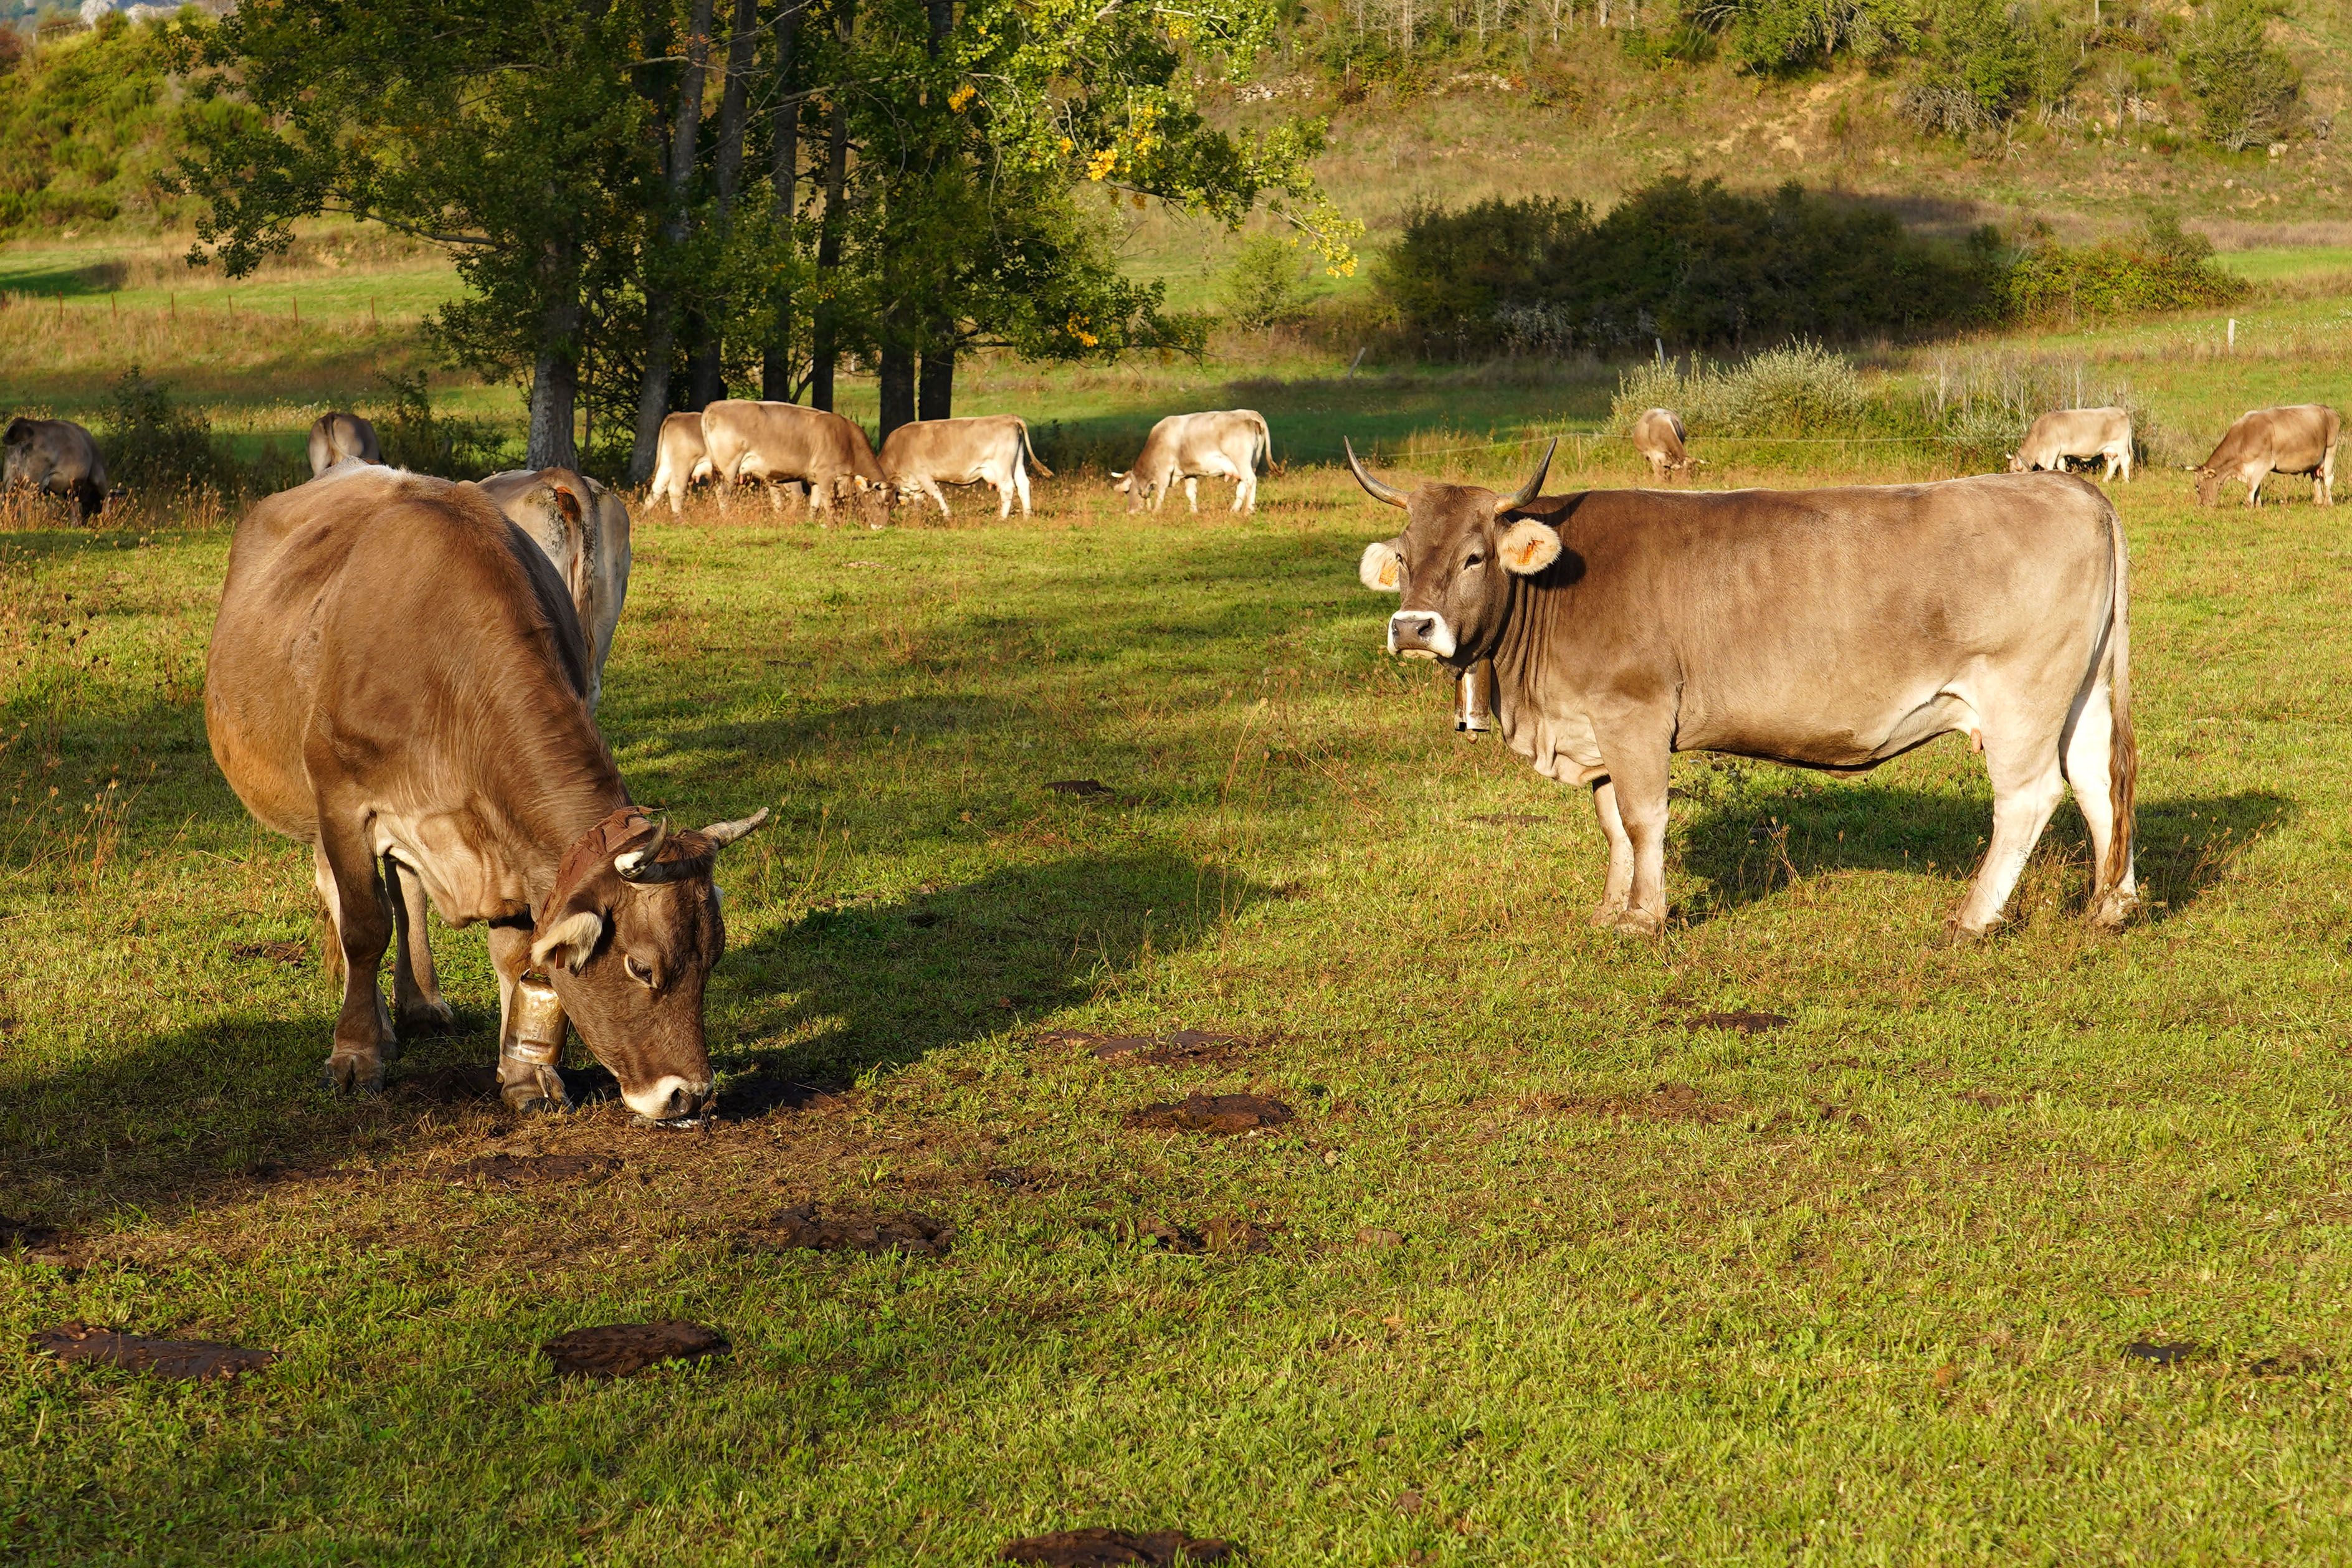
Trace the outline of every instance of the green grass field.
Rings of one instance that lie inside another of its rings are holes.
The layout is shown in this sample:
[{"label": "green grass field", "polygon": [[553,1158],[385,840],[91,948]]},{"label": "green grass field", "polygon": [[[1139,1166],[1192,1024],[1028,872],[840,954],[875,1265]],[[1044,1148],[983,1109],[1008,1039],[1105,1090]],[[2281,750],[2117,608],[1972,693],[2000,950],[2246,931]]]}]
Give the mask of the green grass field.
[{"label": "green grass field", "polygon": [[[0,534],[0,1213],[61,1229],[61,1252],[0,1263],[0,1551],[15,1562],[983,1563],[1014,1535],[1099,1523],[1232,1538],[1264,1563],[2328,1561],[2349,1547],[2352,1205],[2336,1147],[2346,1107],[2347,573],[2336,512],[2190,508],[2178,473],[2117,489],[2133,543],[2144,920],[2116,939],[2084,928],[2084,838],[2069,807],[2027,873],[2011,934],[1971,948],[1936,941],[1990,825],[1981,767],[1953,739],[1851,782],[1693,757],[1677,764],[1669,936],[1648,944],[1589,930],[1602,863],[1586,801],[1447,728],[1444,688],[1378,651],[1387,602],[1357,587],[1354,557],[1394,519],[1321,468],[1268,479],[1259,517],[1125,517],[1097,482],[1052,481],[1035,522],[824,531],[754,508],[646,523],[601,720],[638,796],[696,821],[771,805],[777,819],[723,865],[731,942],[710,1003],[727,1118],[706,1134],[641,1132],[608,1100],[564,1120],[520,1120],[452,1092],[446,1070],[488,1063],[497,1006],[478,935],[442,935],[465,1037],[414,1042],[381,1100],[332,1101],[313,1086],[331,1024],[302,851],[256,831],[211,764],[201,728],[201,657],[227,543],[218,529]],[[281,1359],[232,1385],[58,1366],[27,1336],[64,1320],[269,1348]],[[730,1355],[608,1385],[558,1380],[533,1347],[574,1325],[678,1315],[721,1329]],[[944,1219],[958,1235],[940,1260],[781,1249],[769,1221],[808,1202]],[[1127,1113],[1197,1090],[1272,1094],[1297,1113],[1270,1135],[1220,1137],[1128,1126]],[[1188,1061],[1099,1060],[1050,1030],[1225,1031],[1246,1042]],[[602,1155],[603,1172],[503,1188],[459,1168],[497,1153]],[[1738,1008],[1794,1020],[1754,1036],[1685,1022]],[[2198,1346],[2172,1366],[2127,1356],[2136,1341]]]}]

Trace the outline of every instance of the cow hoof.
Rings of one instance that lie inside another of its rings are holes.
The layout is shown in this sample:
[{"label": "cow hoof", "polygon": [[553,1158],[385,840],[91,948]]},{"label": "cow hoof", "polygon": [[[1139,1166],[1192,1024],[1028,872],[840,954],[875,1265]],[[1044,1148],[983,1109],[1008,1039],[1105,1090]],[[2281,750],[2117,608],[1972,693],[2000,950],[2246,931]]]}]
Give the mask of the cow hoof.
[{"label": "cow hoof", "polygon": [[404,1005],[398,1015],[398,1026],[404,1033],[423,1036],[453,1034],[460,1031],[454,1008],[445,1000],[436,999],[431,1001],[413,1000]]},{"label": "cow hoof", "polygon": [[2139,903],[2136,896],[2110,893],[2100,899],[2091,912],[2091,922],[2096,928],[2105,932],[2119,932],[2124,929]]},{"label": "cow hoof", "polygon": [[1999,922],[1979,928],[1970,928],[1955,920],[1947,923],[1942,932],[1933,945],[1936,948],[1946,949],[1966,947],[1989,940]]},{"label": "cow hoof", "polygon": [[339,1052],[330,1055],[322,1077],[322,1085],[329,1092],[348,1092],[362,1097],[372,1096],[381,1092],[383,1087],[383,1056],[381,1052],[373,1060]]},{"label": "cow hoof", "polygon": [[1656,937],[1663,934],[1664,921],[1659,915],[1628,909],[1615,914],[1604,923],[1610,928],[1622,935],[1644,937]]}]

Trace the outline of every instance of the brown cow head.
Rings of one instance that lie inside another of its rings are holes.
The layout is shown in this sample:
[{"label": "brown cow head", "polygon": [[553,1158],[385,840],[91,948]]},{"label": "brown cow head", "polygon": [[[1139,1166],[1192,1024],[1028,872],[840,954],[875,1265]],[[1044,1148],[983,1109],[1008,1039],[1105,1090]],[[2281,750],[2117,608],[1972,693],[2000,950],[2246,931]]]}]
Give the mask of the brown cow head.
[{"label": "brown cow head", "polygon": [[1499,632],[1509,596],[1507,575],[1533,576],[1557,560],[1562,548],[1555,529],[1535,519],[1503,520],[1538,497],[1557,444],[1555,440],[1519,490],[1504,497],[1475,486],[1425,485],[1407,494],[1373,477],[1348,446],[1349,462],[1361,486],[1375,498],[1407,510],[1409,519],[1402,534],[1366,548],[1359,575],[1368,589],[1400,592],[1402,606],[1389,620],[1388,649],[1400,655],[1465,664],[1486,652]]},{"label": "brown cow head", "polygon": [[2208,466],[2200,466],[2194,470],[2199,505],[2209,507],[2216,505],[2220,497],[2221,487],[2226,476],[2222,470]]},{"label": "brown cow head", "polygon": [[713,1081],[705,1041],[703,998],[707,979],[724,949],[724,928],[713,873],[716,853],[765,821],[764,807],[748,819],[676,833],[636,814],[602,824],[568,852],[532,939],[531,960],[546,969],[562,1007],[589,1050],[618,1080],[623,1099],[635,1112],[656,1123],[697,1119],[713,1107]]}]

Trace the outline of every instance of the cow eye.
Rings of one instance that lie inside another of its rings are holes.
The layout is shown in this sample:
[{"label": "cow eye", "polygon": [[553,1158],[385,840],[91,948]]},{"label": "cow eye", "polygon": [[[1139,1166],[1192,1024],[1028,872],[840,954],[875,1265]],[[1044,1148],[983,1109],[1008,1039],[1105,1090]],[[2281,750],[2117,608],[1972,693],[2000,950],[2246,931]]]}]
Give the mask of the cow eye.
[{"label": "cow eye", "polygon": [[1485,556],[1480,552],[1474,550],[1465,557],[1463,565],[1463,570],[1482,567],[1485,563]]},{"label": "cow eye", "polygon": [[655,981],[653,973],[649,967],[642,964],[632,955],[624,955],[625,968],[631,977],[648,989],[654,988]]}]

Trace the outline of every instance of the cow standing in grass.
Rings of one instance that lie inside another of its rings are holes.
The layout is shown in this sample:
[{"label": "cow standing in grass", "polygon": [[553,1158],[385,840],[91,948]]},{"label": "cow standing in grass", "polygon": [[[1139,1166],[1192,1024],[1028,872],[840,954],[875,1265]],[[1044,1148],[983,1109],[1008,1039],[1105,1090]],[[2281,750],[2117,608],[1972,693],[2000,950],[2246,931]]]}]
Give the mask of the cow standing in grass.
[{"label": "cow standing in grass", "polygon": [[1170,415],[1156,423],[1131,470],[1114,474],[1115,489],[1128,495],[1130,513],[1148,506],[1156,512],[1177,480],[1181,479],[1191,512],[1197,513],[1197,482],[1200,477],[1230,477],[1237,484],[1232,511],[1255,513],[1257,467],[1270,455],[1270,432],[1264,417],[1254,410],[1234,410]]},{"label": "cow standing in grass", "polygon": [[684,497],[692,485],[713,476],[713,468],[708,455],[701,413],[673,413],[665,418],[658,435],[656,465],[646,500],[667,497],[675,518],[681,515]]},{"label": "cow standing in grass", "polygon": [[1627,434],[1637,454],[1650,465],[1654,481],[1663,484],[1674,474],[1688,474],[1695,465],[1685,450],[1686,431],[1678,414],[1663,408],[1652,408],[1637,417]]},{"label": "cow standing in grass", "polygon": [[355,413],[331,411],[316,419],[307,436],[307,456],[314,478],[341,461],[353,460],[373,465],[383,463],[377,434],[370,422]]},{"label": "cow standing in grass", "polygon": [[0,437],[0,488],[12,490],[21,486],[69,499],[84,521],[100,513],[108,497],[107,472],[96,442],[87,428],[69,421],[19,417],[12,421]]},{"label": "cow standing in grass", "polygon": [[2046,412],[2033,422],[2018,451],[2008,455],[2008,471],[2016,474],[2044,470],[2065,472],[2071,460],[2105,460],[2104,482],[2112,482],[2119,473],[2126,483],[2131,477],[2136,433],[2128,412],[2121,406]]},{"label": "cow standing in grass", "polygon": [[886,438],[877,461],[898,499],[929,497],[947,517],[950,510],[940,485],[988,484],[1000,499],[1000,521],[1008,517],[1016,494],[1024,517],[1032,514],[1028,467],[1034,466],[1041,476],[1052,477],[1052,472],[1036,459],[1024,420],[1012,414],[981,417],[914,422],[899,426]]},{"label": "cow standing in grass", "polygon": [[[812,511],[823,512],[885,482],[873,448],[862,427],[835,413],[782,402],[727,400],[710,403],[701,414],[703,435],[723,507],[734,486],[746,478],[761,478],[775,486],[793,481],[806,482]],[[772,504],[781,510],[782,492],[772,494]]]},{"label": "cow standing in grass", "polygon": [[1991,845],[1951,928],[1972,937],[1996,925],[2028,856],[2070,784],[2093,841],[2092,918],[2119,927],[2136,901],[2132,802],[2137,757],[2130,721],[2126,544],[2113,507],[2093,485],[2069,476],[1991,476],[1905,486],[1704,494],[1601,491],[1538,498],[1550,454],[1518,491],[1504,497],[1473,486],[1429,484],[1409,493],[1377,480],[1349,453],[1367,493],[1409,513],[1404,532],[1366,548],[1359,570],[1365,586],[1402,596],[1387,626],[1390,651],[1466,669],[1491,659],[1500,733],[1545,776],[1589,785],[1611,853],[1597,924],[1653,935],[1665,923],[1663,868],[1671,754],[1701,749],[1840,772],[1866,770],[1945,733],[1963,733],[1984,753],[1995,793]]},{"label": "cow standing in grass", "polygon": [[2247,486],[2246,506],[2258,507],[2260,487],[2271,472],[2313,476],[2315,505],[2332,505],[2333,469],[2342,425],[2337,412],[2326,405],[2312,404],[2269,408],[2249,412],[2232,423],[2210,455],[2196,470],[2200,505],[2215,505],[2224,483],[2234,478]]},{"label": "cow standing in grass", "polygon": [[[476,486],[357,466],[260,501],[237,527],[207,662],[205,716],[213,753],[231,786],[262,824],[306,844],[344,964],[344,996],[325,1073],[332,1088],[376,1090],[398,1038],[376,982],[396,915],[382,874],[413,875],[451,924],[486,921],[502,1001],[502,1095],[517,1110],[565,1103],[560,1077],[511,1047],[511,1000],[526,970],[541,967],[587,1049],[616,1075],[625,1103],[654,1122],[693,1120],[711,1108],[714,1085],[704,1039],[703,990],[725,942],[712,871],[717,853],[766,816],[672,833],[635,806],[588,710],[590,659],[569,594],[540,548]],[[447,1014],[395,967],[402,1023],[439,1026]]]}]

